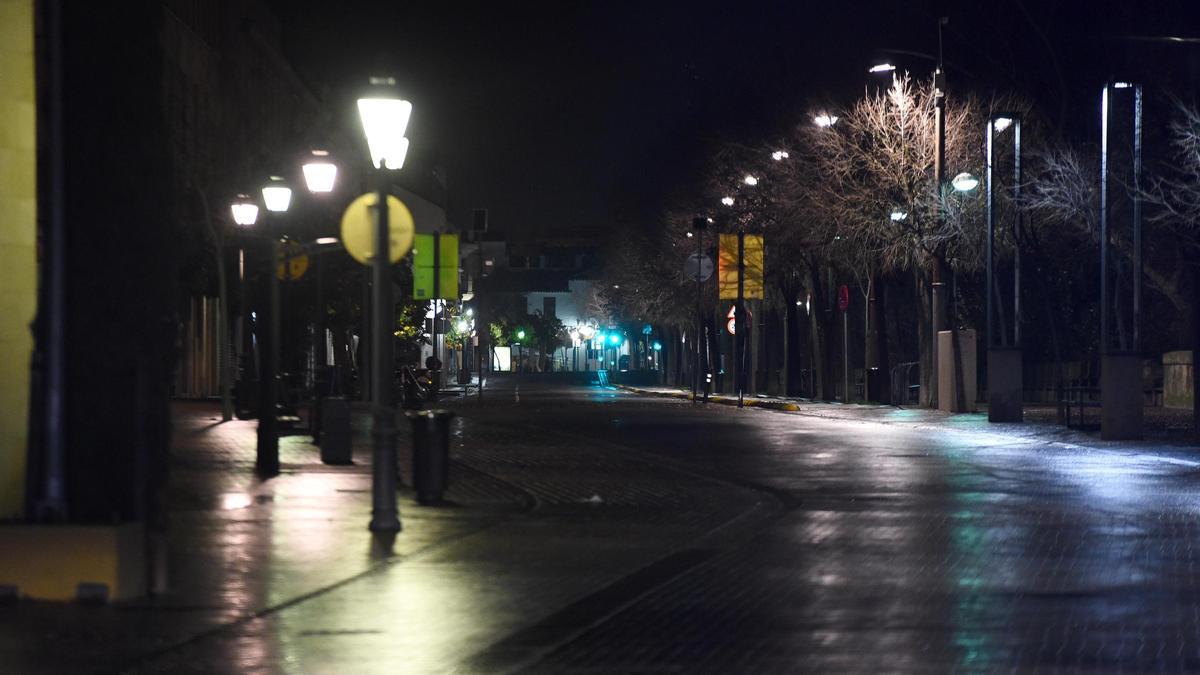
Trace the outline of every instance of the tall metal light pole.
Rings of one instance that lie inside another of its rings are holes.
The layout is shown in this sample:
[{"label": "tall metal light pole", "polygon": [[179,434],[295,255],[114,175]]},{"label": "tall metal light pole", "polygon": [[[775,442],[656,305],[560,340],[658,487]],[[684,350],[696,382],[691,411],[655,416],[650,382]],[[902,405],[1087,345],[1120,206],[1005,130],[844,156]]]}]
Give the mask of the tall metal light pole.
[{"label": "tall metal light pole", "polygon": [[[1124,82],[1116,82],[1103,87],[1101,101],[1102,132],[1100,189],[1101,299],[1101,438],[1108,440],[1141,439],[1143,422],[1140,342],[1141,286],[1142,267],[1140,186],[1142,162],[1142,115],[1143,95],[1141,85]],[[1133,189],[1132,215],[1133,258],[1132,281],[1132,321],[1130,341],[1114,350],[1110,346],[1109,287],[1109,196],[1108,192],[1112,91],[1134,89],[1132,167]]]},{"label": "tall metal light pole", "polygon": [[693,342],[694,352],[692,398],[693,404],[697,401],[700,384],[701,345],[699,337],[702,332],[702,272],[703,250],[703,234],[710,220],[706,217],[695,217],[692,221],[692,232],[697,240],[695,277],[696,275],[696,331]]},{"label": "tall metal light pole", "polygon": [[386,88],[358,100],[358,108],[376,172],[376,222],[372,264],[373,298],[373,340],[372,359],[375,366],[372,382],[372,405],[375,413],[373,426],[372,513],[369,529],[378,534],[393,534],[401,530],[397,502],[396,412],[391,399],[393,359],[392,339],[395,322],[391,275],[392,250],[389,221],[388,186],[389,171],[399,170],[403,165],[409,143],[404,135],[412,109],[411,103],[400,99],[391,91],[394,81],[389,78],[372,78],[372,86]]},{"label": "tall metal light pole", "polygon": [[[277,416],[280,339],[281,335],[280,298],[279,281],[276,270],[279,259],[279,237],[268,231],[266,251],[267,317],[259,316],[258,326],[265,326],[265,330],[260,330],[259,347],[260,382],[256,458],[256,472],[262,477],[271,477],[279,474],[280,466],[278,447],[278,421]],[[261,190],[266,211],[281,214],[285,213],[290,205],[292,191],[281,178],[273,177]]]},{"label": "tall metal light pole", "polygon": [[[1022,392],[1023,388],[1021,330],[1020,275],[1021,271],[1020,240],[1022,209],[1020,196],[1021,186],[1021,117],[1013,113],[996,113],[991,116],[986,126],[986,205],[987,217],[986,272],[986,338],[987,352],[988,416],[989,422],[1023,422]],[[1014,219],[1012,229],[1012,239],[1014,248],[1012,342],[1009,343],[1007,330],[1001,325],[998,330],[994,321],[994,305],[996,301],[995,250],[995,203],[994,146],[996,135],[1005,131],[1012,127],[1014,148],[1013,199]]]}]

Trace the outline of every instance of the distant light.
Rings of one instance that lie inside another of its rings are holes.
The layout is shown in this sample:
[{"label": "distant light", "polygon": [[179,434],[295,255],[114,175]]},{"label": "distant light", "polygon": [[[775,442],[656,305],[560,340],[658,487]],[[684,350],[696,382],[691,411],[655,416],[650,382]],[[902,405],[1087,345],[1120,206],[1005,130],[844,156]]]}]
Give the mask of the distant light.
[{"label": "distant light", "polygon": [[259,207],[245,195],[239,195],[239,199],[231,205],[231,210],[234,221],[237,225],[244,226],[251,226],[256,223]]},{"label": "distant light", "polygon": [[905,211],[896,209],[892,211],[890,215],[890,219],[895,222],[903,221],[908,217],[908,213]]},{"label": "distant light", "polygon": [[394,97],[379,97],[360,98],[357,103],[364,132],[366,136],[373,164],[376,168],[396,170],[402,168],[409,145],[405,133],[413,108],[410,102]]},{"label": "distant light", "polygon": [[951,184],[956,191],[963,192],[968,192],[975,189],[979,184],[979,179],[967,172],[961,172],[952,179]]},{"label": "distant light", "polygon": [[472,308],[468,308],[465,313],[467,317],[473,317],[474,313]]},{"label": "distant light", "polygon": [[657,341],[655,341],[652,346],[653,351],[661,351],[662,347],[662,346],[661,342]]},{"label": "distant light", "polygon": [[726,196],[721,199],[721,204],[728,206],[733,206],[735,202],[734,197]]},{"label": "distant light", "polygon": [[756,177],[748,174],[744,177],[742,182],[749,186],[756,186],[760,180]]},{"label": "distant light", "polygon": [[286,212],[290,204],[290,200],[292,195],[292,191],[280,177],[273,176],[270,183],[262,188],[262,194],[264,203],[268,211],[277,212]]},{"label": "distant light", "polygon": [[1132,83],[1119,81],[1114,83],[1113,86],[1116,89],[1122,89],[1131,88],[1134,86]]},{"label": "distant light", "polygon": [[615,284],[611,287],[614,289],[620,290],[620,286],[617,284]]},{"label": "distant light", "polygon": [[522,340],[525,338],[526,334],[524,330],[519,330],[516,335],[517,335],[517,338]]},{"label": "distant light", "polygon": [[596,335],[596,328],[589,324],[585,324],[581,326],[580,325],[579,330],[580,334],[583,339],[588,340]]},{"label": "distant light", "polygon": [[622,339],[620,335],[616,333],[612,333],[607,336],[610,344],[614,345],[618,345],[621,343]]},{"label": "distant light", "polygon": [[840,119],[836,116],[823,113],[814,117],[813,121],[818,127],[827,128],[832,126]]},{"label": "distant light", "polygon": [[882,63],[873,66],[869,68],[868,73],[879,73],[892,72],[896,70],[896,66],[890,63]]},{"label": "distant light", "polygon": [[994,120],[994,128],[997,133],[1002,132],[1011,126],[1013,119],[1006,117],[999,117]]},{"label": "distant light", "polygon": [[789,154],[785,151],[774,151],[771,156],[773,160],[778,161],[789,158]]},{"label": "distant light", "polygon": [[331,245],[338,244],[340,240],[336,237],[322,237],[315,240],[318,245]]},{"label": "distant light", "polygon": [[456,322],[456,328],[459,333],[464,333],[468,331],[469,325],[466,320],[461,319]]},{"label": "distant light", "polygon": [[[312,160],[303,165],[302,169],[308,189],[314,193],[327,193],[333,191],[337,172],[337,166],[329,161],[319,160]],[[314,151],[313,155],[317,157],[324,157],[329,154],[324,151]]]},{"label": "distant light", "polygon": [[685,233],[688,238],[692,238],[694,236],[693,232],[689,231]]}]

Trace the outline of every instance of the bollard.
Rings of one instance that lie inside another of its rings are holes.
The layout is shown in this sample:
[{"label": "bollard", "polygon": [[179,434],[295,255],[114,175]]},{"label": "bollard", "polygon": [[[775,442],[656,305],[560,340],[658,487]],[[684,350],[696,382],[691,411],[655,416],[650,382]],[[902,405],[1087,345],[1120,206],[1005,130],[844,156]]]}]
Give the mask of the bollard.
[{"label": "bollard", "polygon": [[325,397],[322,402],[322,427],[320,441],[320,453],[321,461],[326,464],[352,464],[351,435],[351,424],[349,407],[345,397]]},{"label": "bollard", "polygon": [[449,453],[449,425],[455,413],[445,410],[434,410],[430,411],[411,411],[406,414],[412,424],[413,434],[413,486],[417,494],[418,503],[431,504],[441,502],[448,483]]}]

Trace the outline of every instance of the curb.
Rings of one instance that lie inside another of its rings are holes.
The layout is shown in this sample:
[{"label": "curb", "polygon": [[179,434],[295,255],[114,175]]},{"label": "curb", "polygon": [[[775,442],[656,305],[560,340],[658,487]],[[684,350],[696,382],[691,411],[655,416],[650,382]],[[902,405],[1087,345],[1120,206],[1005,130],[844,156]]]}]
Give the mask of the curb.
[{"label": "curb", "polygon": [[[800,406],[793,403],[778,401],[766,401],[755,399],[743,399],[743,407],[751,407],[792,412],[797,412],[801,410]],[[685,392],[666,392],[643,389],[626,385],[615,384],[614,387],[637,394],[667,398],[673,398],[683,400],[692,400],[692,394]],[[723,395],[711,395],[708,399],[708,403],[714,403],[725,405],[738,406],[737,398],[728,397]]]}]

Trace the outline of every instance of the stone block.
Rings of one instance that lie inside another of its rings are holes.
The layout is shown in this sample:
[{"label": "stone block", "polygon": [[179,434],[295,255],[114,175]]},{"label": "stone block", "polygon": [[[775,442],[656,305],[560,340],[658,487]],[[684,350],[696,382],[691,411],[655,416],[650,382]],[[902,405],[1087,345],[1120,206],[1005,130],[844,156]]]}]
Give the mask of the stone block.
[{"label": "stone block", "polygon": [[994,347],[988,350],[987,360],[988,388],[988,422],[998,423],[1005,422],[1023,422],[1023,370],[1022,349]]},{"label": "stone block", "polygon": [[960,379],[957,375],[954,342],[955,331],[939,331],[938,336],[938,409],[947,412],[974,412],[977,392],[976,372],[976,331],[971,329],[957,331],[958,349],[961,359],[962,374],[961,381],[963,390],[961,398],[956,394]]},{"label": "stone block", "polygon": [[1141,356],[1135,353],[1112,353],[1101,356],[1101,438],[1107,440],[1132,440],[1141,439],[1143,434],[1143,366]]}]

